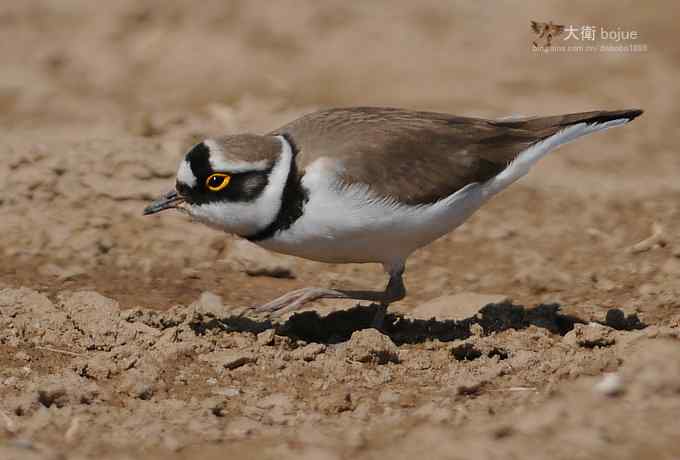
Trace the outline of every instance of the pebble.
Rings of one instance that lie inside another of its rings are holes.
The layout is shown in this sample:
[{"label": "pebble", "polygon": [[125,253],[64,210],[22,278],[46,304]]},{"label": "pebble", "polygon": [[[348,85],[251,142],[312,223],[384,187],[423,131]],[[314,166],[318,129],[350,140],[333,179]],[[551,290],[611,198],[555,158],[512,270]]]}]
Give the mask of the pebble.
[{"label": "pebble", "polygon": [[388,336],[382,334],[375,329],[363,329],[365,330],[355,331],[346,345],[346,350],[348,358],[353,361],[362,362],[373,362],[379,364],[384,364],[390,362],[399,362],[399,351],[397,347]]},{"label": "pebble", "polygon": [[597,323],[590,323],[588,324],[576,324],[573,329],[564,336],[564,342],[573,346],[578,346],[586,348],[603,347],[609,346],[614,344],[616,340],[614,336],[614,330],[606,326],[601,325]]},{"label": "pebble", "polygon": [[624,392],[624,385],[623,380],[619,374],[615,373],[606,373],[599,382],[595,383],[594,390],[597,392],[609,397],[618,396]]},{"label": "pebble", "polygon": [[327,413],[335,414],[352,410],[353,408],[351,392],[344,390],[337,390],[321,400],[318,408]]},{"label": "pebble", "polygon": [[263,346],[274,345],[275,341],[275,333],[274,329],[267,329],[257,335],[257,343]]},{"label": "pebble", "polygon": [[252,353],[235,350],[223,350],[209,353],[199,356],[199,360],[207,362],[214,366],[216,370],[220,370],[222,368],[232,370],[247,364],[256,362],[257,358]]},{"label": "pebble", "polygon": [[317,343],[312,343],[303,347],[296,349],[292,354],[295,359],[301,359],[308,362],[315,360],[318,355],[324,353],[326,349],[325,345]]},{"label": "pebble", "polygon": [[222,298],[218,295],[212,292],[208,291],[204,291],[197,300],[190,305],[192,308],[196,308],[202,311],[208,312],[212,312],[219,311],[223,308],[223,303]]}]

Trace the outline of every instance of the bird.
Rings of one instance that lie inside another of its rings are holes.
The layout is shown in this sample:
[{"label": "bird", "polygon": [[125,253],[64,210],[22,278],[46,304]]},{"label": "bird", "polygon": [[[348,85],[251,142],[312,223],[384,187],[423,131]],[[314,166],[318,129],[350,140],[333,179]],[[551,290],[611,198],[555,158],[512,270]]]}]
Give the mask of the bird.
[{"label": "bird", "polygon": [[552,116],[487,119],[385,107],[352,107],[328,109],[310,113],[266,134],[236,134],[206,139],[192,147],[180,162],[174,187],[144,208],[144,216],[173,208],[208,226],[244,238],[270,251],[328,263],[381,263],[389,279],[384,290],[369,291],[307,287],[291,291],[267,303],[250,307],[257,312],[272,316],[293,311],[314,300],[328,298],[376,302],[384,312],[389,304],[405,298],[406,290],[403,279],[407,258],[415,251],[457,228],[487,201],[525,175],[536,162],[557,147],[589,134],[626,124],[643,113],[640,109],[593,111]]},{"label": "bird", "polygon": [[546,48],[550,48],[552,43],[552,38],[557,37],[562,34],[566,30],[564,25],[553,24],[553,21],[547,22],[538,22],[531,20],[530,23],[531,28],[536,35],[538,35],[538,39],[532,42],[535,48],[539,46],[538,41],[543,38],[545,38],[546,44]]}]

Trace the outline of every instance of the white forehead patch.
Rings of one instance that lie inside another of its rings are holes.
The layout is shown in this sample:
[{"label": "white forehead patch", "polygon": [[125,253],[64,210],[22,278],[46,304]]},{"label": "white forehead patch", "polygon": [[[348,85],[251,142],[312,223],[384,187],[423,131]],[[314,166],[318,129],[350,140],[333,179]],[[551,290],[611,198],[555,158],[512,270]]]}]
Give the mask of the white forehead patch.
[{"label": "white forehead patch", "polygon": [[178,181],[192,188],[196,185],[197,179],[193,173],[190,166],[189,161],[183,160],[180,165],[177,174],[177,181]]},{"label": "white forehead patch", "polygon": [[262,160],[255,162],[249,162],[240,160],[226,159],[222,148],[215,140],[209,139],[202,142],[209,150],[209,163],[214,171],[218,171],[234,173],[239,173],[251,171],[263,171],[268,169],[270,165],[268,161]]}]

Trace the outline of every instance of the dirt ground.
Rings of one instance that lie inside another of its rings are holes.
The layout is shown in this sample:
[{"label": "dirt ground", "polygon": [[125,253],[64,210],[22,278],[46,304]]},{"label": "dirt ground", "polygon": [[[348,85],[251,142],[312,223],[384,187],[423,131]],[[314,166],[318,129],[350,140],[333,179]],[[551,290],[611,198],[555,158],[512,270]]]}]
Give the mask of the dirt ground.
[{"label": "dirt ground", "polygon": [[[138,1],[33,0],[0,3],[0,419],[0,459],[387,458],[680,458],[680,211],[680,167],[678,118],[680,53],[673,2],[488,2]],[[412,256],[405,276],[409,297],[391,306],[383,334],[369,327],[376,307],[326,301],[274,322],[244,313],[246,308],[297,287],[314,285],[377,289],[386,282],[379,266],[325,265],[266,253],[172,213],[142,218],[145,203],[172,184],[178,160],[192,143],[209,135],[273,129],[298,115],[318,108],[351,105],[388,105],[488,117],[560,113],[597,109],[644,108],[646,115],[625,127],[590,136],[549,155],[527,177],[487,205],[462,227]],[[645,52],[532,52],[531,19],[638,31]]]}]

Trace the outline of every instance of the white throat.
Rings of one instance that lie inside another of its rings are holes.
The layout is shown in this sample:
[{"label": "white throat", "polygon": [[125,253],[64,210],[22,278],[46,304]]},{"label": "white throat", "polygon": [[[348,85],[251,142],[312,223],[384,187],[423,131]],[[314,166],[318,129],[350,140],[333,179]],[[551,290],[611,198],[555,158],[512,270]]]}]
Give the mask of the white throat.
[{"label": "white throat", "polygon": [[292,164],[293,158],[293,151],[291,146],[283,136],[276,136],[281,143],[281,152],[269,175],[267,184],[262,192],[254,201],[244,202],[216,202],[191,206],[189,212],[195,219],[205,224],[229,233],[245,236],[252,235],[262,230],[274,222],[282,206],[282,197]]}]

